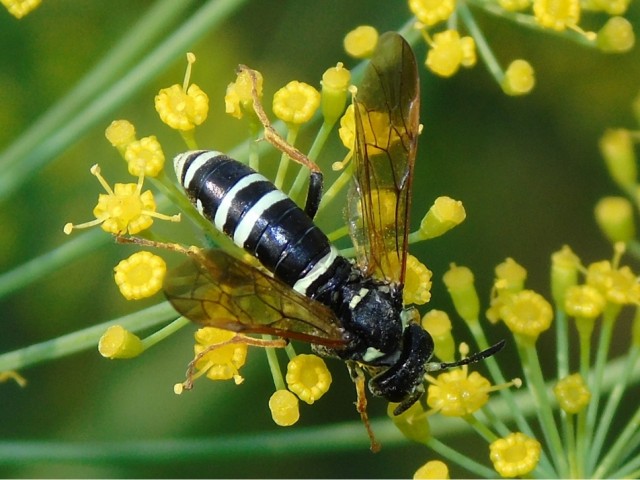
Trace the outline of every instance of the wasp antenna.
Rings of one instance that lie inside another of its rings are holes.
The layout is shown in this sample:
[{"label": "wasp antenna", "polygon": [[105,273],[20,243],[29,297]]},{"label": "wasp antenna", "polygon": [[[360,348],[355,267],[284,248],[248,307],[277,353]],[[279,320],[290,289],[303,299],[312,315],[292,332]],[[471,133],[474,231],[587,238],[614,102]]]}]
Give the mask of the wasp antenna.
[{"label": "wasp antenna", "polygon": [[452,368],[466,365],[478,362],[496,354],[503,348],[506,343],[507,342],[503,339],[485,350],[475,353],[458,361],[449,363],[445,362],[431,362],[426,364],[425,367],[426,372],[436,372]]}]

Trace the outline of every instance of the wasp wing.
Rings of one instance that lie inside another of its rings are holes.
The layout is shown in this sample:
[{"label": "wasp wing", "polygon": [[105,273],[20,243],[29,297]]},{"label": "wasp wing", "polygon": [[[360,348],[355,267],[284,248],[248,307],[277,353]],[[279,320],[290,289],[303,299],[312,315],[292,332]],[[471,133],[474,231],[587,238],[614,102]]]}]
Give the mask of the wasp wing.
[{"label": "wasp wing", "polygon": [[268,334],[329,346],[335,348],[345,344],[344,334],[333,312],[323,305],[300,294],[284,283],[220,250],[210,250],[189,256],[189,260],[171,272],[164,281],[164,291],[171,304],[183,316],[197,323],[238,332]]},{"label": "wasp wing", "polygon": [[396,32],[388,32],[381,36],[354,100],[356,139],[354,155],[355,169],[355,187],[349,196],[349,220],[351,236],[357,252],[359,265],[368,274],[386,281],[404,283],[407,248],[411,186],[419,131],[419,82],[415,57],[408,43]]}]

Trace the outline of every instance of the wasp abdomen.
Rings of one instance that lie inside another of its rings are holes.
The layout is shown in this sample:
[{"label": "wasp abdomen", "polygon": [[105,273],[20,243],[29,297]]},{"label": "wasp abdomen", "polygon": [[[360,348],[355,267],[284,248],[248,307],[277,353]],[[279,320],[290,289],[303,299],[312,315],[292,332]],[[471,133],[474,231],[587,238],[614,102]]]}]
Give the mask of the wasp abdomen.
[{"label": "wasp abdomen", "polygon": [[322,278],[338,258],[325,235],[297,205],[266,178],[249,167],[219,152],[211,151],[191,151],[177,156],[174,161],[177,176],[191,200],[201,214],[213,222],[217,229],[229,236],[235,244],[251,253],[278,278],[298,291],[308,296],[313,296],[313,286],[322,284]]}]

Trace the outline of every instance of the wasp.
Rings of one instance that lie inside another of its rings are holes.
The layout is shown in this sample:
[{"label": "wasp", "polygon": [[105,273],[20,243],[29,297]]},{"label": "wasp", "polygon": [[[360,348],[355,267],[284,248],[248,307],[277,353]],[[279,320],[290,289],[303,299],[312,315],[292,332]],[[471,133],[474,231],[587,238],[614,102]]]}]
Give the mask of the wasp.
[{"label": "wasp", "polygon": [[[263,268],[257,268],[218,248],[198,254],[169,274],[163,287],[167,298],[179,313],[197,323],[247,334],[269,334],[283,339],[307,341],[318,354],[346,361],[358,388],[358,408],[375,446],[375,441],[367,421],[364,394],[365,373],[369,375],[368,388],[372,394],[398,404],[394,414],[400,414],[416,402],[424,392],[424,373],[478,361],[501,350],[503,342],[456,363],[429,362],[434,350],[433,338],[417,323],[415,310],[403,306],[403,287],[406,268],[412,181],[419,133],[419,83],[416,60],[408,43],[396,32],[382,35],[353,100],[355,120],[354,181],[348,197],[348,228],[357,253],[355,261],[342,256],[312,221],[321,199],[322,174],[309,160],[305,163],[311,170],[306,206],[301,208],[257,171],[217,151],[188,151],[173,159],[177,178],[198,211],[238,246],[256,258]],[[382,196],[393,201],[394,216],[383,215],[380,205]]]}]

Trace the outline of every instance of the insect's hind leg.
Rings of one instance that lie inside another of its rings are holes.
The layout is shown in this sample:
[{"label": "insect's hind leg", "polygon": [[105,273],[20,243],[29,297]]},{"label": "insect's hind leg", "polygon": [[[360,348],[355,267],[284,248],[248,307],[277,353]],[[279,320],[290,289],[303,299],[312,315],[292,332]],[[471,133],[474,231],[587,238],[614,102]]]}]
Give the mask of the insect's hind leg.
[{"label": "insect's hind leg", "polygon": [[356,408],[367,431],[370,441],[370,448],[372,452],[377,453],[381,447],[380,443],[376,440],[375,435],[372,429],[367,411],[366,384],[365,374],[361,367],[355,362],[348,361],[347,365],[351,378],[355,385],[357,397]]}]

